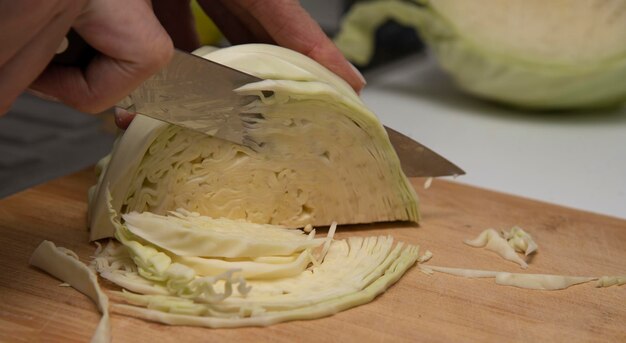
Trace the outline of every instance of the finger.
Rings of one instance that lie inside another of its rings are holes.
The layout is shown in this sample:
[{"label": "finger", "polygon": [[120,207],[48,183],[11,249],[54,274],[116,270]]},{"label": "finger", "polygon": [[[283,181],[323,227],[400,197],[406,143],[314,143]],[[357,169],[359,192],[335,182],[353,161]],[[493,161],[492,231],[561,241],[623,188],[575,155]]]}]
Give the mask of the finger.
[{"label": "finger", "polygon": [[358,92],[363,88],[366,82],[362,75],[349,63],[338,49],[310,16],[300,5],[297,0],[276,0],[272,1],[254,0],[233,0],[242,7],[248,9],[249,13],[258,21],[277,44],[299,52],[312,58],[347,81],[354,90]]},{"label": "finger", "polygon": [[120,108],[116,107],[115,110],[115,122],[117,126],[121,129],[127,129],[130,124],[134,118],[135,117],[135,113],[128,112],[127,110]]},{"label": "finger", "polygon": [[190,52],[196,49],[200,46],[198,35],[195,28],[195,24],[189,0],[152,0],[152,6],[155,14],[160,23],[168,33],[173,41],[175,47],[182,50]]},{"label": "finger", "polygon": [[0,67],[0,112],[6,112],[12,103],[45,68],[54,55],[59,44],[63,39],[71,24],[75,17],[78,16],[81,10],[80,6],[69,6],[55,15],[51,16],[49,21],[44,22],[42,29],[15,54]]},{"label": "finger", "polygon": [[154,15],[149,4],[142,0],[92,0],[86,10],[76,20],[74,28],[92,47],[101,52],[88,66],[86,70],[57,66],[49,67],[33,84],[31,88],[58,98],[69,105],[86,112],[97,112],[105,110],[116,103],[132,91],[144,80],[167,64],[173,52],[173,48],[171,40]]},{"label": "finger", "polygon": [[198,3],[209,17],[210,17],[231,44],[240,44],[254,42],[256,41],[256,37],[244,22],[219,0],[198,0]]},{"label": "finger", "polygon": [[250,31],[253,37],[251,40],[244,43],[262,43],[275,44],[275,42],[258,20],[251,13],[249,8],[243,6],[239,1],[225,0],[219,0],[228,10],[231,13]]},{"label": "finger", "polygon": [[[59,4],[55,1],[27,0],[21,0],[19,1],[0,1],[0,48],[0,66],[7,62],[12,58],[39,34],[48,25],[52,18],[63,12],[68,5],[63,3]],[[79,9],[84,5],[84,1],[74,1],[70,6]]]}]

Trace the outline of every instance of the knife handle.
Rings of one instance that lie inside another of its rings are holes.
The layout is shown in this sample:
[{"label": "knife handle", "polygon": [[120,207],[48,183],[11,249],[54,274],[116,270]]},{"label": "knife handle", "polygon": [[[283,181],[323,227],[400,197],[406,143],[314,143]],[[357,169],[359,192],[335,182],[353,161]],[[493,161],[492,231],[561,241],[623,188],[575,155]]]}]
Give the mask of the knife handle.
[{"label": "knife handle", "polygon": [[62,49],[65,44],[65,40],[61,45],[60,50],[52,59],[52,63],[65,66],[77,67],[83,69],[85,69],[98,52],[92,47],[72,28],[68,33],[65,38],[67,42],[65,49]]}]

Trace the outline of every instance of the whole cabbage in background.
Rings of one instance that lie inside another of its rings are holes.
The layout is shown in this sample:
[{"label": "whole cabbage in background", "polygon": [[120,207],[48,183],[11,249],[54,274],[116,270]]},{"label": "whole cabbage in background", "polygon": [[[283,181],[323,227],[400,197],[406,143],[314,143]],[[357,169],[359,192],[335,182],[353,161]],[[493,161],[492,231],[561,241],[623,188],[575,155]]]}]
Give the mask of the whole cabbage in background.
[{"label": "whole cabbage in background", "polygon": [[401,24],[418,28],[420,34],[435,53],[441,66],[452,75],[461,88],[477,96],[520,107],[542,110],[618,106],[626,101],[626,0],[594,0],[588,1],[544,0],[436,0],[406,1],[388,0],[361,3],[354,6],[345,18],[341,31],[334,41],[348,58],[360,66],[366,64],[372,56],[374,32],[378,26],[388,20],[394,20]]}]

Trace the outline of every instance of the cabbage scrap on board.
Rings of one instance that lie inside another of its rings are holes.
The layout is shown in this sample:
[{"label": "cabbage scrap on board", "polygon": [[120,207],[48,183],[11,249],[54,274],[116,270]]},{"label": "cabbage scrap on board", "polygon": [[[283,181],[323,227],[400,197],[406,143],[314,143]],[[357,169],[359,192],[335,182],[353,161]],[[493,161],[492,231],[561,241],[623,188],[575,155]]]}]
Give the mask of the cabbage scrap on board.
[{"label": "cabbage scrap on board", "polygon": [[494,229],[487,229],[481,232],[476,238],[464,240],[464,243],[473,247],[483,247],[488,250],[493,251],[505,259],[518,264],[524,269],[528,268],[528,264],[520,257],[515,252],[519,250],[525,252],[530,243],[527,242],[532,242],[533,249],[536,249],[536,245],[530,236],[519,227],[515,227],[509,232],[504,231],[502,236]]},{"label": "cabbage scrap on board", "polygon": [[179,208],[214,218],[242,219],[253,223],[279,225],[295,228],[310,225],[348,224],[390,221],[418,221],[417,195],[402,170],[397,156],[381,123],[364,105],[347,83],[312,60],[300,54],[280,47],[256,44],[230,47],[201,56],[266,79],[260,82],[248,84],[236,90],[240,94],[255,96],[256,100],[252,101],[240,115],[244,119],[252,146],[242,146],[138,115],[126,132],[116,143],[110,159],[101,163],[99,183],[90,192],[89,220],[92,240],[111,237],[115,231],[108,218],[106,195],[109,188],[113,196],[113,208],[120,213],[147,212],[162,215]]},{"label": "cabbage scrap on board", "polygon": [[457,0],[378,0],[356,4],[343,21],[341,31],[335,39],[336,44],[349,59],[360,65],[366,64],[373,55],[375,30],[387,20],[394,20],[400,24],[417,28],[421,36],[434,52],[441,66],[452,75],[461,88],[477,96],[520,107],[541,110],[617,106],[626,102],[626,3],[621,0],[568,1],[564,0],[479,0],[475,1]]}]

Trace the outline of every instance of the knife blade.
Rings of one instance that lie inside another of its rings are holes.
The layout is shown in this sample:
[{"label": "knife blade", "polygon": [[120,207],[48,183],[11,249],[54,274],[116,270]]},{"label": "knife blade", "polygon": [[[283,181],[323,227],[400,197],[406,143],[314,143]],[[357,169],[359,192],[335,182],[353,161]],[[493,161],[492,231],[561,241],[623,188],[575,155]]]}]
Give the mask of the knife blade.
[{"label": "knife blade", "polygon": [[182,51],[175,50],[172,60],[167,66],[147,80],[118,105],[131,111],[233,142],[237,144],[246,145],[244,121],[238,110],[258,97],[252,96],[240,96],[232,90],[249,83],[262,81],[262,79]]},{"label": "knife blade", "polygon": [[402,169],[407,177],[434,177],[441,176],[462,175],[466,173],[463,170],[454,164],[425,146],[419,143],[407,136],[395,130],[385,126],[389,138],[400,160]]},{"label": "knife blade", "polygon": [[[261,81],[261,79],[208,60],[176,50],[169,65],[146,81],[130,95],[134,111],[154,118],[188,128],[242,145],[246,145],[245,130],[238,108],[253,101],[255,97],[243,97],[236,94],[233,90],[248,83]],[[465,174],[462,169],[428,148],[395,130],[385,127],[391,142],[400,158],[403,170],[408,177],[460,175]]]}]

